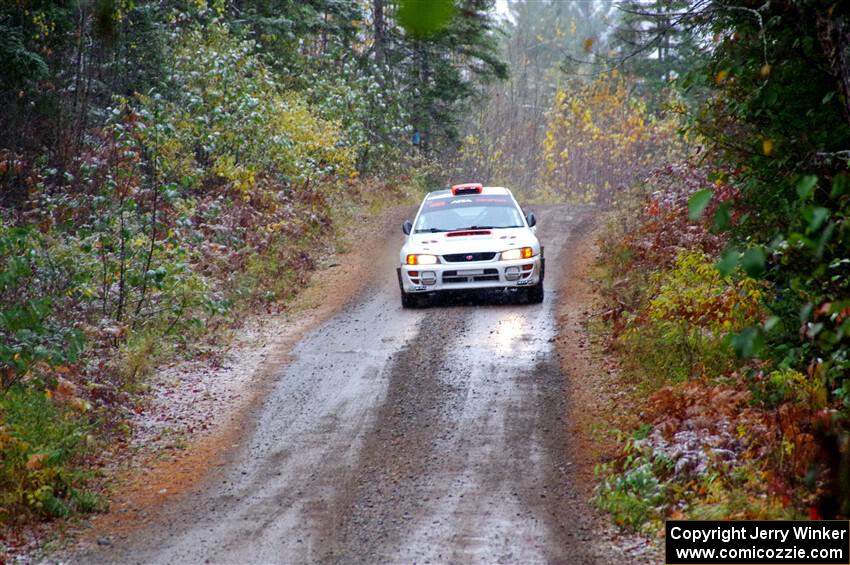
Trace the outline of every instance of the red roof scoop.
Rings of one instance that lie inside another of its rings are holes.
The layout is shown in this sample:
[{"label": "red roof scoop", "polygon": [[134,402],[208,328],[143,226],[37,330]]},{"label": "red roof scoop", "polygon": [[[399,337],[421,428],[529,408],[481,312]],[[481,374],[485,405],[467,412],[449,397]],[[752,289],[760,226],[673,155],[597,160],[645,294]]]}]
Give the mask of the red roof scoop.
[{"label": "red roof scoop", "polygon": [[481,194],[483,190],[483,185],[480,183],[466,183],[462,184],[456,184],[451,187],[452,194],[453,196],[467,194]]},{"label": "red roof scoop", "polygon": [[488,230],[464,230],[460,231],[454,231],[446,233],[446,237],[458,237],[465,236],[486,235],[490,235],[492,231]]}]

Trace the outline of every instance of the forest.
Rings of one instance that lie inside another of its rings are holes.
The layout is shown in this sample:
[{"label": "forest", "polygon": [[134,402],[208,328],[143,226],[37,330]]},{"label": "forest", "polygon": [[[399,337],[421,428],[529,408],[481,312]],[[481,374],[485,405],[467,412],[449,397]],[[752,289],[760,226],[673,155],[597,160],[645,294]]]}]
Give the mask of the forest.
[{"label": "forest", "polygon": [[6,533],[23,525],[103,512],[109,508],[106,461],[122,455],[134,433],[126,418],[151,391],[146,379],[167,360],[212,357],[240,318],[283,308],[305,285],[356,210],[379,211],[458,180],[508,186],[528,202],[596,207],[601,255],[594,272],[605,307],[587,324],[597,346],[618,361],[628,416],[622,428],[600,432],[617,450],[598,464],[595,504],[624,530],[655,537],[665,518],[847,518],[850,506],[850,5],[830,0],[591,0],[158,0],[4,0],[0,5],[0,520]]}]

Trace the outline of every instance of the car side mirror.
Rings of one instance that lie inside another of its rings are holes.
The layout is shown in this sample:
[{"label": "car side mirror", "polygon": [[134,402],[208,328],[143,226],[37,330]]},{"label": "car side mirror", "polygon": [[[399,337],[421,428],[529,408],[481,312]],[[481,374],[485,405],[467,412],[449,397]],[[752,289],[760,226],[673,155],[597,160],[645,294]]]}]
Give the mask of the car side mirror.
[{"label": "car side mirror", "polygon": [[408,235],[411,233],[413,226],[412,227],[412,222],[408,220],[406,220],[402,225],[402,230],[404,234]]},{"label": "car side mirror", "polygon": [[534,227],[537,223],[535,215],[533,213],[529,213],[526,217],[527,223],[529,227]]}]

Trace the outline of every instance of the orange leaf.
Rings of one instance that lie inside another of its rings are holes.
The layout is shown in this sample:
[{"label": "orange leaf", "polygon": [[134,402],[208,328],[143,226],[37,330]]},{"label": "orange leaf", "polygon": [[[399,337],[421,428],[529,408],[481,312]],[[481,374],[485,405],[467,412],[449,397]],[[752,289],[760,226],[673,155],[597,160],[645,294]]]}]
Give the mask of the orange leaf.
[{"label": "orange leaf", "polygon": [[43,464],[47,457],[46,454],[41,453],[39,454],[34,454],[30,456],[25,466],[29,470],[34,471],[42,468]]}]

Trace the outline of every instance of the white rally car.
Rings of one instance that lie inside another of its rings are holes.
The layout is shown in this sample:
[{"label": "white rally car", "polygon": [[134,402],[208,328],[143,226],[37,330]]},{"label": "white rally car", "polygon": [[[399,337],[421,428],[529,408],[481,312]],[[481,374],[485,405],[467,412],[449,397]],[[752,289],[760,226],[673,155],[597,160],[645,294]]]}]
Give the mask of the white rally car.
[{"label": "white rally car", "polygon": [[421,296],[442,291],[517,288],[532,303],[542,303],[544,270],[543,250],[535,234],[536,219],[532,213],[525,216],[510,191],[502,187],[483,187],[480,183],[456,184],[449,189],[432,192],[426,195],[413,222],[404,221],[403,230],[407,237],[401,250],[398,274],[402,306],[408,308],[419,306]]}]

